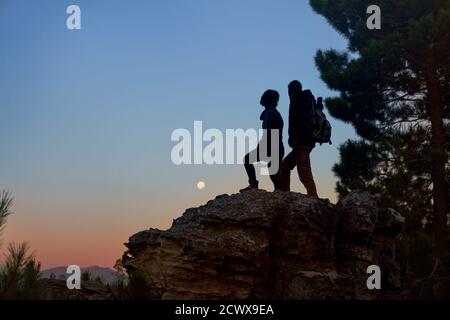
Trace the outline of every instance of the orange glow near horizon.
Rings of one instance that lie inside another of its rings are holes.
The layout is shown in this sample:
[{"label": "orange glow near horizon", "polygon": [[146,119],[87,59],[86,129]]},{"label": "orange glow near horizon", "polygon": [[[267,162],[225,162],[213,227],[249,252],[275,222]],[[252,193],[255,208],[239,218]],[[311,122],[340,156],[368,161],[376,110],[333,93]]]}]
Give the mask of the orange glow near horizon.
[{"label": "orange glow near horizon", "polygon": [[[42,264],[42,269],[75,264],[81,267],[86,267],[95,265],[112,268],[116,260],[120,258],[126,249],[124,245],[128,238],[137,232],[151,228],[156,228],[165,230],[171,227],[172,220],[180,216],[189,207],[202,205],[220,193],[216,190],[209,190],[203,193],[193,189],[191,199],[181,199],[176,203],[169,201],[161,201],[165,205],[154,206],[146,205],[131,207],[127,213],[121,207],[113,209],[107,206],[103,207],[101,211],[95,211],[98,205],[93,209],[85,207],[83,213],[77,212],[80,208],[70,208],[65,210],[64,214],[54,214],[59,211],[58,207],[46,206],[15,199],[13,209],[14,214],[9,217],[3,237],[3,253],[10,242],[28,242],[36,257]],[[335,194],[328,192],[328,196],[323,192],[321,196],[335,202]],[[269,182],[264,181],[262,187],[266,189],[270,188]],[[296,191],[303,191],[298,186]],[[230,190],[235,190],[233,186]]]}]

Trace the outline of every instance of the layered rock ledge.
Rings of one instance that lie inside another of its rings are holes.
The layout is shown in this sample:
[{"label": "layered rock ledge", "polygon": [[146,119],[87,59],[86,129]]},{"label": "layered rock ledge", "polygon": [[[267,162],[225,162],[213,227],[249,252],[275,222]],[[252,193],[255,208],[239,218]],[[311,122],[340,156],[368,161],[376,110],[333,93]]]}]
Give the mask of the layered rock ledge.
[{"label": "layered rock ledge", "polygon": [[[272,193],[256,190],[240,194],[219,196],[202,207],[189,209],[166,231],[151,229],[134,234],[126,245],[128,249],[123,256],[124,265],[130,275],[138,275],[146,281],[150,289],[150,296],[155,299],[357,299],[375,299],[389,297],[402,288],[401,271],[398,264],[399,244],[398,238],[403,229],[404,219],[396,212],[379,204],[376,197],[366,192],[354,192],[333,205],[329,201],[306,196],[297,193],[277,192]],[[366,285],[367,269],[371,265],[380,266],[382,273],[382,290],[369,290]]]}]

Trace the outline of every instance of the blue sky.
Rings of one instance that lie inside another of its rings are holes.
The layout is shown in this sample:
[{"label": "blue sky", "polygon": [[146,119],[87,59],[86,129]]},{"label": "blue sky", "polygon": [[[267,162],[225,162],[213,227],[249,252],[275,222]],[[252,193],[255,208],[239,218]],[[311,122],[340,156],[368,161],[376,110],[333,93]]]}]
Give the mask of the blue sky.
[{"label": "blue sky", "polygon": [[[108,264],[124,250],[121,244],[133,233],[151,226],[165,228],[188,207],[199,205],[218,194],[233,193],[246,184],[245,172],[241,166],[174,166],[170,160],[172,130],[179,128],[192,129],[194,120],[202,120],[205,128],[260,128],[260,95],[267,89],[278,89],[281,95],[279,110],[287,121],[288,108],[287,83],[297,78],[317,96],[333,96],[320,79],[313,60],[317,49],[346,49],[346,42],[302,0],[267,0],[227,1],[193,0],[112,1],[6,0],[0,6],[0,106],[2,147],[0,151],[0,188],[10,189],[15,195],[15,215],[10,218],[6,236],[7,240],[30,241],[46,267],[78,261],[82,264]],[[332,118],[334,145],[317,147],[311,156],[320,195],[334,200],[335,179],[331,170],[338,157],[337,145],[354,136],[353,129]],[[66,7],[71,4],[79,4],[82,14],[82,30],[69,31],[66,27]],[[206,190],[198,191],[194,186],[199,179],[206,181]],[[293,189],[304,192],[295,176]],[[269,178],[263,178],[263,187],[271,189]],[[64,243],[64,248],[50,247],[53,242]],[[96,242],[88,251],[82,244]]]}]

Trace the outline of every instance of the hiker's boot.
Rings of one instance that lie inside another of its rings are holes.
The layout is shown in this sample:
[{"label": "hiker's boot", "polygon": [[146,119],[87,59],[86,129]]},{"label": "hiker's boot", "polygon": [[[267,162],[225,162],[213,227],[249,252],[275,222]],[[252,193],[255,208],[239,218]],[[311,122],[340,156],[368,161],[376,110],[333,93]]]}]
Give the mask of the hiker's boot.
[{"label": "hiker's boot", "polygon": [[243,192],[245,192],[253,190],[257,190],[259,185],[259,183],[256,179],[255,181],[249,181],[249,186],[245,188],[240,190],[241,194]]}]

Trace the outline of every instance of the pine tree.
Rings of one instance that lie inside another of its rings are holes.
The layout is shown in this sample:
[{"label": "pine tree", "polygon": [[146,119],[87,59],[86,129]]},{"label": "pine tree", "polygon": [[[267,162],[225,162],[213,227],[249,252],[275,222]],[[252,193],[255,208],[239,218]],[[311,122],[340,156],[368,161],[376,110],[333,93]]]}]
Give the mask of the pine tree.
[{"label": "pine tree", "polygon": [[0,267],[0,299],[37,299],[41,297],[43,291],[40,282],[39,284],[40,264],[35,259],[34,255],[30,251],[28,244],[24,243],[18,244],[11,243],[5,256],[5,262]]},{"label": "pine tree", "polygon": [[[2,190],[0,193],[0,237],[2,233],[5,226],[7,217],[11,214],[10,207],[11,209],[12,202],[13,200],[10,193],[8,191]],[[0,240],[1,241],[1,237]]]},{"label": "pine tree", "polygon": [[[41,284],[39,283],[40,265],[36,260],[34,256],[31,252],[27,243],[16,244],[12,243],[8,246],[4,261],[0,266],[0,300],[5,299],[37,299],[43,297],[43,290]],[[13,199],[10,193],[3,190],[0,194],[0,234],[6,224],[6,217],[11,214],[10,208],[11,208]]]},{"label": "pine tree", "polygon": [[[331,25],[349,40],[348,52],[338,52],[334,50],[318,51],[316,61],[322,78],[330,88],[339,92],[339,97],[327,99],[326,103],[329,111],[333,116],[353,125],[363,142],[358,145],[349,143],[341,148],[342,162],[335,167],[335,171],[345,174],[345,169],[351,167],[346,153],[354,150],[364,155],[365,163],[358,169],[361,174],[365,165],[368,171],[359,181],[360,186],[364,179],[386,177],[385,182],[395,176],[397,184],[403,176],[404,182],[411,183],[415,180],[426,185],[426,176],[430,176],[432,215],[437,257],[442,257],[448,250],[448,231],[447,216],[449,209],[448,161],[449,157],[446,128],[450,115],[450,0],[381,0],[375,1],[382,11],[382,26],[380,30],[368,30],[366,23],[368,17],[367,8],[375,2],[363,0],[310,0],[310,4],[316,12],[324,16]],[[419,158],[413,170],[406,165],[414,157],[402,158],[402,147]],[[354,177],[341,182],[341,190],[359,180]],[[420,139],[420,145],[398,145],[399,141],[412,142]],[[398,188],[408,189],[410,185],[397,185]],[[425,192],[420,198],[428,198]],[[391,157],[392,163],[386,162]],[[400,164],[400,169],[395,167]]]}]

